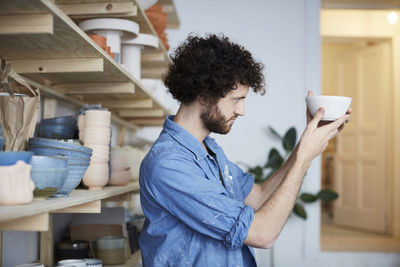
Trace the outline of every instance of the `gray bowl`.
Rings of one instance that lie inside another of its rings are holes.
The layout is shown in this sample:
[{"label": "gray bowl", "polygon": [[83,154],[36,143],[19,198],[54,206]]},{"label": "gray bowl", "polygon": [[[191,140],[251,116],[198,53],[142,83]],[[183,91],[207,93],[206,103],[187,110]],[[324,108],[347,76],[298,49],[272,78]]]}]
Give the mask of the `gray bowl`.
[{"label": "gray bowl", "polygon": [[28,150],[33,152],[37,155],[56,156],[76,157],[81,158],[90,159],[91,155],[91,153],[81,152],[83,151],[69,149],[52,147],[29,145]]}]

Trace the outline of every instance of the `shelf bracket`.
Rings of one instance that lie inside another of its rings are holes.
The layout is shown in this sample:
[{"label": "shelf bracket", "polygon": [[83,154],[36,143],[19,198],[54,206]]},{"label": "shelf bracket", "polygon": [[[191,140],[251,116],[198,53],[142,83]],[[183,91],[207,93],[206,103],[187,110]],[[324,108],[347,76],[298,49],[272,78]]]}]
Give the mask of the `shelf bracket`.
[{"label": "shelf bracket", "polygon": [[139,118],[137,117],[143,118],[156,117],[160,117],[164,116],[164,110],[162,109],[136,109],[132,110],[118,110],[118,115],[119,113],[120,117],[127,118]]},{"label": "shelf bracket", "polygon": [[52,213],[101,213],[101,202],[100,200],[97,200],[83,204],[62,209],[56,210]]},{"label": "shelf bracket", "polygon": [[0,15],[0,35],[21,34],[53,34],[53,18],[52,14],[26,14],[24,15]]},{"label": "shelf bracket", "polygon": [[12,64],[14,70],[18,73],[66,73],[89,72],[104,72],[104,62],[103,58],[74,58],[72,59],[56,59],[34,60],[10,60],[6,62]]},{"label": "shelf bracket", "polygon": [[54,231],[53,218],[52,214],[49,214],[48,223],[49,221],[49,229],[46,231],[40,232],[40,262],[46,266],[53,266],[54,260]]},{"label": "shelf bracket", "polygon": [[115,95],[116,94],[128,94],[133,95],[135,92],[135,87],[134,83],[130,82],[115,82],[111,83],[107,82],[101,83],[83,83],[75,84],[77,83],[65,84],[60,84],[52,86],[58,92],[63,93],[67,95],[92,95],[111,94]]},{"label": "shelf bracket", "polygon": [[0,223],[0,230],[17,231],[48,231],[49,229],[49,214],[47,213],[41,213],[43,214],[39,214],[19,219],[12,220]]}]

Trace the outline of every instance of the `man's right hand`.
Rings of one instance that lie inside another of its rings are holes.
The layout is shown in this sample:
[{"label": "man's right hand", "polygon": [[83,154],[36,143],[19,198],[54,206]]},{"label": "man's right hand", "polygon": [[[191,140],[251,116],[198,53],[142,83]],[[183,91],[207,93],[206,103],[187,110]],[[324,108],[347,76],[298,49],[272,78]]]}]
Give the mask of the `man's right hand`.
[{"label": "man's right hand", "polygon": [[312,160],[326,149],[329,141],[336,136],[350,118],[350,114],[346,114],[334,121],[328,124],[319,127],[319,124],[322,118],[324,113],[324,109],[320,108],[316,113],[312,119],[308,124],[298,144],[297,159],[304,164],[304,167],[308,168]]}]

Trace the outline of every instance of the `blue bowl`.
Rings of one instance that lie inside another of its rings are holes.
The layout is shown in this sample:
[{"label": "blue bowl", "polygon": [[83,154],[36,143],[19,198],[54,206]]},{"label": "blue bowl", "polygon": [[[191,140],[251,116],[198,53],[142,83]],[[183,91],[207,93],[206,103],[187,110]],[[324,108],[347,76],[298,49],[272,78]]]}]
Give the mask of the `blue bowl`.
[{"label": "blue bowl", "polygon": [[18,160],[21,160],[28,164],[29,164],[33,154],[33,152],[27,151],[9,151],[5,152],[0,152],[0,166],[8,166],[15,165]]},{"label": "blue bowl", "polygon": [[0,151],[2,151],[4,146],[4,138],[0,136]]},{"label": "blue bowl", "polygon": [[72,125],[76,125],[76,120],[74,116],[60,116],[62,117],[57,117],[48,119],[44,119],[40,121],[41,126],[42,124],[47,124],[45,125],[56,124]]},{"label": "blue bowl", "polygon": [[80,158],[90,159],[92,153],[88,153],[80,151],[74,150],[51,147],[49,147],[28,145],[28,150],[34,152],[34,154],[38,155],[55,156],[75,157]]},{"label": "blue bowl", "polygon": [[57,188],[57,190],[61,189],[62,185],[64,184],[68,174],[68,168],[32,168],[31,173],[31,177],[37,189],[50,188]]},{"label": "blue bowl", "polygon": [[70,166],[88,166],[90,163],[90,159],[85,158],[71,157],[61,156],[57,156],[57,158],[65,159],[67,161],[67,165]]},{"label": "blue bowl", "polygon": [[40,124],[39,131],[39,136],[41,137],[55,139],[70,139],[74,138],[75,130],[75,128],[70,125],[57,124],[49,125],[44,124]]},{"label": "blue bowl", "polygon": [[51,147],[67,149],[80,151],[88,153],[92,153],[92,149],[78,144],[62,141],[52,139],[44,138],[30,138],[28,141],[28,145],[40,146]]},{"label": "blue bowl", "polygon": [[67,161],[66,159],[58,157],[48,156],[37,155],[33,155],[30,162],[30,165],[32,165],[32,168],[68,168]]},{"label": "blue bowl", "polygon": [[61,188],[58,192],[65,195],[69,195],[80,183],[82,180],[83,176],[79,176],[79,175],[77,176],[67,176],[67,178]]}]

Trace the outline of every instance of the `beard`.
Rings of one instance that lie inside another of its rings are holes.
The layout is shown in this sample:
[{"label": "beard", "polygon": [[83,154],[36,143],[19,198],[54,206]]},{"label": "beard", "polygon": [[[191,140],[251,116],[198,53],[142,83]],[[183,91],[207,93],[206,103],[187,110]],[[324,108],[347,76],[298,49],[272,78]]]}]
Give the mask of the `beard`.
[{"label": "beard", "polygon": [[221,112],[217,106],[217,104],[210,104],[205,107],[205,108],[201,114],[200,117],[205,127],[211,132],[221,134],[226,134],[231,130],[232,124],[228,124],[228,123],[232,118],[228,120],[226,118]]}]

